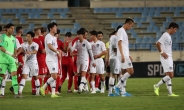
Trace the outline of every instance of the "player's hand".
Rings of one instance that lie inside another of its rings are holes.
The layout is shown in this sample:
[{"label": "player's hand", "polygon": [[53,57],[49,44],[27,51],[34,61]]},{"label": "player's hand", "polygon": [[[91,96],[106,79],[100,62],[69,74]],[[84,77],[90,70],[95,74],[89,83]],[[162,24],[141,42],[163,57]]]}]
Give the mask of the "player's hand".
[{"label": "player's hand", "polygon": [[94,63],[91,65],[94,67],[96,67],[96,64]]},{"label": "player's hand", "polygon": [[121,62],[124,63],[125,61],[125,59],[123,55],[121,58]]},{"label": "player's hand", "polygon": [[133,60],[131,56],[129,56],[129,57],[132,63]]},{"label": "player's hand", "polygon": [[17,55],[13,54],[12,57],[16,59],[17,57]]},{"label": "player's hand", "polygon": [[97,59],[98,57],[98,55],[94,55],[94,59]]},{"label": "player's hand", "polygon": [[27,54],[31,54],[28,50],[26,53]]},{"label": "player's hand", "polygon": [[109,66],[109,60],[106,60],[106,66]]},{"label": "player's hand", "polygon": [[163,59],[167,59],[168,57],[169,56],[165,53],[162,53],[161,56],[165,58]]}]

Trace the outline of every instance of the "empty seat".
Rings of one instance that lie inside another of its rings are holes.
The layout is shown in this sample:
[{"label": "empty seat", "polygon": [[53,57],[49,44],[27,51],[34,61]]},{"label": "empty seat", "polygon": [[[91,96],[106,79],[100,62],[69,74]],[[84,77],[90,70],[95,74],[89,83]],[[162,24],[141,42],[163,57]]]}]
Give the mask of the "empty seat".
[{"label": "empty seat", "polygon": [[136,39],[136,43],[142,43],[142,38],[137,37]]},{"label": "empty seat", "polygon": [[166,17],[166,22],[172,22],[172,18],[170,17]]},{"label": "empty seat", "polygon": [[41,27],[42,26],[43,27],[47,27],[47,24],[46,23],[42,23]]},{"label": "empty seat", "polygon": [[67,33],[67,32],[71,32],[71,29],[67,28],[65,28],[64,32]]},{"label": "empty seat", "polygon": [[154,14],[155,17],[159,17],[160,15],[160,11],[156,11]]},{"label": "empty seat", "polygon": [[35,13],[34,18],[40,18],[40,13]]},{"label": "empty seat", "polygon": [[54,17],[52,13],[48,13],[47,16],[47,18],[51,19],[54,18]]},{"label": "empty seat", "polygon": [[112,7],[111,12],[117,12],[118,9],[117,8],[113,8]]},{"label": "empty seat", "polygon": [[148,43],[149,41],[149,37],[147,36],[146,35],[143,39],[143,43]]},{"label": "empty seat", "polygon": [[175,17],[180,16],[180,12],[179,11],[175,11],[174,14]]},{"label": "empty seat", "polygon": [[6,24],[6,19],[5,18],[1,18],[1,24]]},{"label": "empty seat", "polygon": [[117,26],[119,24],[114,22],[112,23],[111,24],[111,28],[114,28],[114,30]]},{"label": "empty seat", "polygon": [[27,21],[23,18],[20,18],[19,20],[20,24],[25,24],[26,22]]},{"label": "empty seat", "polygon": [[8,18],[6,22],[7,23],[13,23],[13,20],[10,18]]},{"label": "empty seat", "polygon": [[78,23],[74,23],[74,29],[80,29],[80,24]]},{"label": "empty seat", "polygon": [[64,13],[60,13],[60,18],[67,18],[66,14]]},{"label": "empty seat", "polygon": [[155,43],[156,42],[156,38],[152,37],[149,38],[149,43]]},{"label": "empty seat", "polygon": [[51,8],[50,11],[52,13],[56,13],[57,11],[57,9],[55,8]]},{"label": "empty seat", "polygon": [[135,17],[134,20],[136,23],[139,22],[140,22],[140,18],[139,17]]},{"label": "empty seat", "polygon": [[94,13],[99,13],[100,12],[100,8],[94,8]]},{"label": "empty seat", "polygon": [[20,13],[16,13],[15,15],[15,19],[16,17],[17,19],[21,18],[21,14]]},{"label": "empty seat", "polygon": [[64,13],[68,13],[69,11],[69,9],[68,8],[64,8],[63,11]]},{"label": "empty seat", "polygon": [[122,13],[118,12],[117,11],[116,16],[117,18],[121,18],[122,17]]},{"label": "empty seat", "polygon": [[77,29],[73,28],[72,30],[71,28],[71,32],[72,34],[76,34],[77,33]]},{"label": "empty seat", "polygon": [[30,23],[28,28],[30,29],[34,29],[35,27],[36,26],[32,23]]},{"label": "empty seat", "polygon": [[31,11],[31,9],[25,9],[26,14],[27,13],[30,13]]},{"label": "empty seat", "polygon": [[34,19],[35,14],[33,13],[29,13],[28,16],[29,19]]}]

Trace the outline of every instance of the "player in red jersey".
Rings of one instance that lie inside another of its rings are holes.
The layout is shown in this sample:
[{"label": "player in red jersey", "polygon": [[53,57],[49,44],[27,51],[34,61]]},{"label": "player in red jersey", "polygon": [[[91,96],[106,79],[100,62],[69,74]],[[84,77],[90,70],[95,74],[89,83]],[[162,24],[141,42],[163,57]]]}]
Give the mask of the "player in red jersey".
[{"label": "player in red jersey", "polygon": [[[33,40],[33,41],[39,45],[39,48],[37,54],[37,58],[39,69],[39,77],[40,85],[42,85],[42,75],[43,75],[47,72],[46,69],[47,71],[46,67],[45,69],[46,65],[45,66],[43,62],[45,61],[44,57],[45,58],[44,56],[45,50],[41,41],[39,38],[39,37],[41,34],[41,29],[39,28],[35,28],[34,30],[35,36]],[[32,79],[31,83],[32,81],[32,94],[35,95],[36,91],[35,82],[33,78]]]}]

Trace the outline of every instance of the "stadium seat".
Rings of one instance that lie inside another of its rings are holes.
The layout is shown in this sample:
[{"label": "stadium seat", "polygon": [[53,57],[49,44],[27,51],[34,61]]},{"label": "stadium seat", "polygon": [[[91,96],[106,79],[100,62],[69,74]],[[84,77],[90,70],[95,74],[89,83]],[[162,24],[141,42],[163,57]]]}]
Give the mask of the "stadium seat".
[{"label": "stadium seat", "polygon": [[118,9],[117,8],[113,8],[112,7],[111,12],[117,12]]},{"label": "stadium seat", "polygon": [[161,9],[162,12],[166,12],[170,9],[167,7],[162,7],[162,11]]},{"label": "stadium seat", "polygon": [[34,18],[40,18],[40,13],[35,13]]},{"label": "stadium seat", "polygon": [[1,24],[5,24],[6,23],[6,19],[5,18],[1,18]]},{"label": "stadium seat", "polygon": [[60,18],[67,18],[66,14],[64,13],[60,13]]},{"label": "stadium seat", "polygon": [[149,37],[149,43],[155,43],[156,42],[156,38],[152,37]]},{"label": "stadium seat", "polygon": [[51,19],[54,18],[54,17],[52,13],[48,13],[47,16],[47,18]]},{"label": "stadium seat", "polygon": [[44,10],[40,8],[38,9],[37,10],[38,13],[42,13],[43,11]]},{"label": "stadium seat", "polygon": [[143,8],[142,7],[138,7],[137,10],[138,12],[142,12],[143,10]]},{"label": "stadium seat", "polygon": [[141,22],[137,22],[137,27],[141,27],[142,25],[142,23]]},{"label": "stadium seat", "polygon": [[10,18],[9,17],[6,21],[6,23],[13,23],[13,20]]},{"label": "stadium seat", "polygon": [[149,12],[145,11],[143,12],[142,13],[142,17],[147,17],[148,14],[147,13]]},{"label": "stadium seat", "polygon": [[127,7],[128,8],[124,8],[125,13],[126,12],[130,12],[131,10],[131,9]]},{"label": "stadium seat", "polygon": [[14,9],[13,7],[12,12],[13,13],[17,13],[17,9]]},{"label": "stadium seat", "polygon": [[163,32],[167,31],[166,30],[166,27],[160,27],[160,31]]},{"label": "stadium seat", "polygon": [[132,32],[131,35],[133,38],[137,38],[137,33],[136,32]]},{"label": "stadium seat", "polygon": [[61,34],[65,34],[65,32],[63,28],[59,28]]},{"label": "stadium seat", "polygon": [[23,18],[20,18],[19,20],[20,24],[25,24],[26,22],[27,21]]},{"label": "stadium seat", "polygon": [[140,20],[140,22],[146,22],[147,18],[148,17],[141,17]]},{"label": "stadium seat", "polygon": [[122,13],[118,12],[117,11],[116,16],[117,18],[121,18],[122,17]]},{"label": "stadium seat", "polygon": [[175,7],[175,12],[179,12],[183,9],[181,7]]},{"label": "stadium seat", "polygon": [[159,32],[160,30],[156,25],[153,29],[153,32]]},{"label": "stadium seat", "polygon": [[149,37],[148,36],[144,36],[143,41],[143,43],[148,43],[149,41]]},{"label": "stadium seat", "polygon": [[18,9],[19,14],[20,13],[24,13],[26,11],[23,9]]},{"label": "stadium seat", "polygon": [[110,11],[111,13],[111,8],[105,8],[105,11],[109,13]]},{"label": "stadium seat", "polygon": [[151,11],[147,13],[148,18],[149,17],[153,17],[154,15],[154,11]]},{"label": "stadium seat", "polygon": [[34,29],[35,27],[36,26],[32,23],[30,23],[28,28],[30,29]]},{"label": "stadium seat", "polygon": [[71,28],[71,32],[72,34],[76,34],[77,33],[77,29],[73,28],[72,30]]},{"label": "stadium seat", "polygon": [[136,39],[136,43],[142,43],[142,38],[137,37]]},{"label": "stadium seat", "polygon": [[139,17],[135,17],[134,20],[136,23],[139,22],[140,22],[140,18]]},{"label": "stadium seat", "polygon": [[149,12],[153,12],[157,9],[154,7],[150,7],[149,10]]},{"label": "stadium seat", "polygon": [[94,8],[94,13],[99,13],[100,12],[100,8]]},{"label": "stadium seat", "polygon": [[162,8],[160,7],[156,7],[155,10],[155,12],[159,12],[159,14],[162,10]]},{"label": "stadium seat", "polygon": [[180,12],[179,11],[175,11],[174,14],[175,18],[176,17],[180,16]]},{"label": "stadium seat", "polygon": [[42,26],[43,27],[47,27],[47,24],[46,23],[42,23],[41,27]]},{"label": "stadium seat", "polygon": [[115,28],[114,29],[116,28],[118,24],[114,22],[112,23],[111,24],[111,28]]},{"label": "stadium seat", "polygon": [[71,32],[71,29],[67,28],[65,28],[64,31],[64,33]]},{"label": "stadium seat", "polygon": [[163,27],[167,28],[169,25],[169,23],[167,22],[163,22]]},{"label": "stadium seat", "polygon": [[57,8],[57,12],[60,13],[64,12],[63,11],[63,9],[61,8]]},{"label": "stadium seat", "polygon": [[152,18],[153,17],[147,17],[147,20],[145,21],[149,22],[153,21]]},{"label": "stadium seat", "polygon": [[159,17],[160,15],[160,11],[156,11],[154,14],[155,17]]},{"label": "stadium seat", "polygon": [[172,12],[174,12],[175,8],[173,7],[169,7],[169,11]]},{"label": "stadium seat", "polygon": [[149,26],[151,27],[155,27],[156,26],[155,22],[151,21]]},{"label": "stadium seat", "polygon": [[30,12],[35,13],[35,14],[38,13],[38,9],[30,9]]},{"label": "stadium seat", "polygon": [[31,11],[31,9],[25,9],[26,14],[27,13],[30,13]]},{"label": "stadium seat", "polygon": [[100,8],[100,12],[103,13],[107,12],[106,11],[106,9],[104,8]]},{"label": "stadium seat", "polygon": [[9,13],[7,14],[12,13],[12,10],[10,9],[5,9],[5,13]]},{"label": "stadium seat", "polygon": [[35,14],[33,13],[29,13],[28,16],[29,19],[34,19]]},{"label": "stadium seat", "polygon": [[74,23],[74,29],[80,29],[80,24],[78,23]]},{"label": "stadium seat", "polygon": [[172,18],[170,17],[166,17],[166,22],[172,22]]},{"label": "stadium seat", "polygon": [[153,32],[153,27],[148,26],[150,27],[147,28],[147,32]]},{"label": "stadium seat", "polygon": [[0,20],[2,17],[1,12],[0,14]]},{"label": "stadium seat", "polygon": [[118,12],[122,13],[124,10],[124,8],[118,8],[117,12]]},{"label": "stadium seat", "polygon": [[57,11],[57,9],[55,8],[51,8],[50,11],[52,13],[56,13]]},{"label": "stadium seat", "polygon": [[69,11],[69,9],[68,8],[64,8],[63,11],[64,13],[68,13]]}]

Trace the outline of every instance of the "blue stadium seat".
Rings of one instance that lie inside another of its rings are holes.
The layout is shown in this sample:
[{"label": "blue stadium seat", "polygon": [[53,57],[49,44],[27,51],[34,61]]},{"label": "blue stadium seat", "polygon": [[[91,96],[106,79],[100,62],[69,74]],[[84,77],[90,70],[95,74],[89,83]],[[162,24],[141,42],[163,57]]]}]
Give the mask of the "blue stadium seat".
[{"label": "blue stadium seat", "polygon": [[0,13],[3,13],[5,10],[4,9],[0,9]]},{"label": "blue stadium seat", "polygon": [[154,16],[154,12],[152,11],[150,12],[148,12],[147,16],[149,17],[153,17]]},{"label": "blue stadium seat", "polygon": [[142,38],[137,37],[136,39],[136,43],[142,43]]},{"label": "blue stadium seat", "polygon": [[44,10],[40,8],[36,10],[39,12],[37,13],[42,13],[43,11]]},{"label": "blue stadium seat", "polygon": [[136,32],[132,32],[131,35],[133,38],[137,38],[137,33]]},{"label": "blue stadium seat", "polygon": [[106,12],[109,12],[107,13],[111,12],[111,8],[105,8]]},{"label": "blue stadium seat", "polygon": [[111,12],[117,12],[118,9],[117,8],[113,8],[112,7]]},{"label": "blue stadium seat", "polygon": [[77,29],[74,29],[74,27],[71,31],[72,34],[76,34],[77,33]]},{"label": "blue stadium seat", "polygon": [[94,13],[99,13],[100,12],[100,8],[94,8]]},{"label": "blue stadium seat", "polygon": [[142,7],[138,7],[137,10],[138,12],[142,12],[143,10],[143,8]]},{"label": "blue stadium seat", "polygon": [[142,23],[141,22],[137,22],[137,27],[141,27],[142,25]]},{"label": "blue stadium seat", "polygon": [[18,9],[19,14],[20,13],[24,13],[26,11],[23,9]]},{"label": "blue stadium seat", "polygon": [[181,9],[181,11],[184,11],[184,5]]},{"label": "blue stadium seat", "polygon": [[180,16],[180,12],[179,11],[175,11],[174,14],[175,17]]},{"label": "blue stadium seat", "polygon": [[153,32],[153,27],[148,26],[150,27],[147,28],[147,32]]},{"label": "blue stadium seat", "polygon": [[119,24],[114,22],[112,23],[111,24],[111,28],[114,28],[114,30],[117,26]]},{"label": "blue stadium seat", "polygon": [[147,17],[141,17],[140,20],[140,22],[146,22],[147,21]]},{"label": "blue stadium seat", "polygon": [[169,7],[169,11],[172,12],[174,12],[175,8],[176,7]]},{"label": "blue stadium seat", "polygon": [[63,11],[63,9],[61,8],[57,8],[57,12],[60,13],[64,12]]},{"label": "blue stadium seat", "polygon": [[42,23],[41,27],[42,26],[43,27],[47,27],[47,24],[46,23]]},{"label": "blue stadium seat", "polygon": [[54,17],[52,13],[48,13],[47,16],[47,18],[51,19],[54,18]]},{"label": "blue stadium seat", "polygon": [[34,13],[38,13],[38,10],[33,8],[34,9],[30,9],[30,12]]},{"label": "blue stadium seat", "polygon": [[133,7],[129,10],[132,12],[138,12],[138,9],[134,7]]},{"label": "blue stadium seat", "polygon": [[6,22],[9,23],[13,23],[13,20],[10,18],[8,18]]},{"label": "blue stadium seat", "polygon": [[6,24],[6,19],[5,18],[1,18],[1,24]]},{"label": "blue stadium seat", "polygon": [[0,20],[2,17],[1,12],[0,14]]},{"label": "blue stadium seat", "polygon": [[60,18],[67,18],[66,14],[64,13],[60,13]]},{"label": "blue stadium seat", "polygon": [[56,13],[57,11],[57,9],[55,8],[51,8],[50,11],[52,13]]},{"label": "blue stadium seat", "polygon": [[156,42],[156,38],[152,37],[149,37],[149,43],[155,43]]},{"label": "blue stadium seat", "polygon": [[28,16],[29,19],[34,19],[35,14],[33,13],[29,13]]},{"label": "blue stadium seat", "polygon": [[149,10],[149,12],[153,12],[157,9],[154,7],[150,7]]},{"label": "blue stadium seat", "polygon": [[149,12],[146,11],[142,12],[142,17],[147,17],[148,13]]},{"label": "blue stadium seat", "polygon": [[170,9],[167,7],[162,7],[162,11],[161,9],[162,12],[166,12]]},{"label": "blue stadium seat", "polygon": [[117,12],[116,15],[117,18],[121,18],[122,17],[122,13],[121,12]]},{"label": "blue stadium seat", "polygon": [[17,19],[21,18],[21,14],[20,13],[16,13],[15,15],[15,19],[16,17]]},{"label": "blue stadium seat", "polygon": [[156,11],[154,14],[155,17],[159,17],[160,15],[160,11]]},{"label": "blue stadium seat", "polygon": [[156,38],[160,38],[162,34],[162,32],[158,31],[160,32],[156,32]]},{"label": "blue stadium seat", "polygon": [[143,10],[143,12],[148,12],[149,10],[149,8],[148,7],[144,7]]},{"label": "blue stadium seat", "polygon": [[68,13],[69,11],[69,9],[68,8],[64,8],[63,11],[64,13]]},{"label": "blue stadium seat", "polygon": [[106,11],[106,9],[104,8],[100,8],[100,12],[103,13],[107,12]]},{"label": "blue stadium seat", "polygon": [[126,8],[124,8],[125,13],[126,12],[130,12],[132,10],[128,7]]},{"label": "blue stadium seat", "polygon": [[161,30],[156,26],[155,26],[153,31],[155,32],[159,32]]},{"label": "blue stadium seat", "polygon": [[71,32],[71,29],[67,28],[65,28],[64,32],[67,33],[67,32]]},{"label": "blue stadium seat", "polygon": [[40,13],[35,13],[34,18],[40,18]]},{"label": "blue stadium seat", "polygon": [[139,17],[135,17],[134,20],[136,23],[139,22],[140,22],[140,18]]},{"label": "blue stadium seat", "polygon": [[167,22],[163,22],[163,27],[167,28],[169,25],[169,23]]},{"label": "blue stadium seat", "polygon": [[160,27],[160,31],[163,32],[167,31],[166,30],[166,28],[164,27]]},{"label": "blue stadium seat", "polygon": [[124,11],[124,8],[118,8],[117,12],[121,12],[120,13]]},{"label": "blue stadium seat", "polygon": [[160,13],[162,10],[162,8],[161,7],[157,7],[156,6],[155,11]]},{"label": "blue stadium seat", "polygon": [[143,43],[148,43],[149,41],[149,37],[148,36],[144,36],[143,41]]},{"label": "blue stadium seat", "polygon": [[175,7],[175,11],[177,12],[179,12],[183,9],[180,7]]},{"label": "blue stadium seat", "polygon": [[12,11],[12,13],[17,13],[17,9],[13,8]]},{"label": "blue stadium seat", "polygon": [[63,28],[60,28],[60,32],[61,34],[65,34],[65,32]]},{"label": "blue stadium seat", "polygon": [[30,13],[31,11],[31,9],[25,9],[25,13]]},{"label": "blue stadium seat", "polygon": [[20,24],[25,24],[26,22],[27,21],[23,18],[20,18],[19,20]]},{"label": "blue stadium seat", "polygon": [[178,36],[176,36],[176,42],[180,43],[181,41],[182,43],[182,37]]},{"label": "blue stadium seat", "polygon": [[7,14],[12,13],[12,10],[10,9],[5,9],[5,13],[9,13]]},{"label": "blue stadium seat", "polygon": [[166,22],[172,22],[172,18],[170,17],[166,17]]},{"label": "blue stadium seat", "polygon": [[28,28],[30,29],[34,29],[35,27],[36,26],[32,23],[30,23]]},{"label": "blue stadium seat", "polygon": [[81,27],[79,23],[74,23],[74,29],[80,29]]}]

